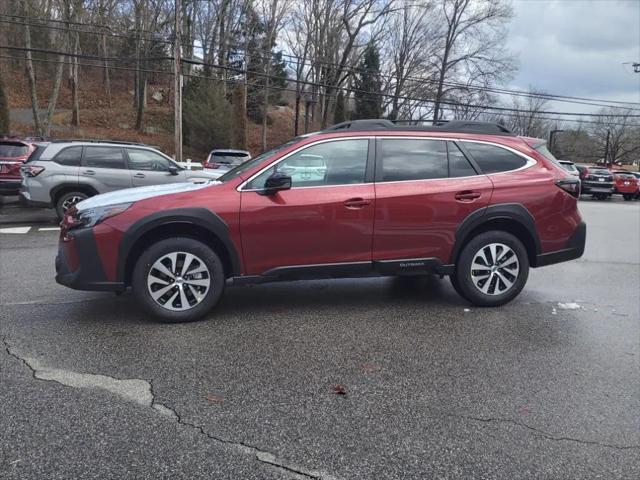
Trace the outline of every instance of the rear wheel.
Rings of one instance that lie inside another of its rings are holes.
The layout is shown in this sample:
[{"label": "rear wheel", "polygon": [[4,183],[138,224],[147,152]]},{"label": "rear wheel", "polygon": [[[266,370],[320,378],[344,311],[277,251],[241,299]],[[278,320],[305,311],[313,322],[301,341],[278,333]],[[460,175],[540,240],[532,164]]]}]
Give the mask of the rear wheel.
[{"label": "rear wheel", "polygon": [[499,231],[489,231],[476,236],[464,247],[459,257],[454,274],[451,279],[454,287],[459,294],[475,305],[488,307],[501,305],[507,303],[517,296],[523,288],[528,278],[529,264],[527,253],[525,248],[520,240],[507,232]]},{"label": "rear wheel", "polygon": [[132,289],[135,297],[148,312],[162,322],[186,322],[196,320],[208,313],[217,303],[224,289],[224,276],[223,265],[217,254],[203,243],[190,238],[177,237],[160,241],[150,247],[141,255],[134,268],[132,279]]},{"label": "rear wheel", "polygon": [[629,201],[633,200],[634,196],[634,194],[623,194],[623,197],[625,201]]},{"label": "rear wheel", "polygon": [[604,193],[598,193],[593,196],[598,200],[602,200],[602,201],[607,199],[608,197],[608,195]]},{"label": "rear wheel", "polygon": [[73,191],[72,192],[68,192],[62,195],[57,199],[55,207],[57,216],[59,220],[62,220],[66,211],[81,201],[90,197],[85,192]]}]

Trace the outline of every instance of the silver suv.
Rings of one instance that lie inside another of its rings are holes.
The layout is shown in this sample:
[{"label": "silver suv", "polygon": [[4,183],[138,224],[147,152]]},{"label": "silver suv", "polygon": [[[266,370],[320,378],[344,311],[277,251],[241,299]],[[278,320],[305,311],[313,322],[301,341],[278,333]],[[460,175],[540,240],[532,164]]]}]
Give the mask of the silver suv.
[{"label": "silver suv", "polygon": [[155,149],[145,145],[120,142],[86,141],[55,141],[38,147],[21,168],[22,178],[22,186],[20,192],[22,199],[27,205],[55,208],[60,219],[64,216],[64,212],[76,203],[95,195],[121,189],[170,183],[191,182],[199,183],[214,179],[217,175],[201,170],[189,170],[182,167],[170,158]]}]

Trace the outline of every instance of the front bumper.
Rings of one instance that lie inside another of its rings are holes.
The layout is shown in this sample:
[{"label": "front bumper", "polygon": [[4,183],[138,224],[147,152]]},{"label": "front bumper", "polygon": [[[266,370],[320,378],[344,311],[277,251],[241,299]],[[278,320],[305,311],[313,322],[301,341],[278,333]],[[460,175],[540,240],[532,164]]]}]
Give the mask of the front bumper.
[{"label": "front bumper", "polygon": [[536,257],[536,262],[534,267],[540,267],[554,264],[572,260],[579,258],[583,255],[586,242],[586,224],[582,221],[577,227],[573,234],[569,239],[565,248],[561,250],[538,255]]},{"label": "front bumper", "polygon": [[99,256],[94,236],[91,228],[82,228],[66,233],[66,240],[61,237],[58,255],[55,261],[56,275],[55,279],[57,283],[78,290],[101,291],[112,291],[119,292],[125,290],[125,285],[121,282],[108,281]]}]

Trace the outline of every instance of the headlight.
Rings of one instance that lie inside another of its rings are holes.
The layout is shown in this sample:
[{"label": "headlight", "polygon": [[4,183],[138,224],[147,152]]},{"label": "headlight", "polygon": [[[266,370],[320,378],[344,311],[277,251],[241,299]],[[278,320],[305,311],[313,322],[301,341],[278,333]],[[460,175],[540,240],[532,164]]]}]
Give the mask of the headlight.
[{"label": "headlight", "polygon": [[88,209],[77,212],[73,216],[73,227],[92,227],[100,223],[109,218],[124,212],[126,210],[134,203],[132,202],[119,204],[103,206]]}]

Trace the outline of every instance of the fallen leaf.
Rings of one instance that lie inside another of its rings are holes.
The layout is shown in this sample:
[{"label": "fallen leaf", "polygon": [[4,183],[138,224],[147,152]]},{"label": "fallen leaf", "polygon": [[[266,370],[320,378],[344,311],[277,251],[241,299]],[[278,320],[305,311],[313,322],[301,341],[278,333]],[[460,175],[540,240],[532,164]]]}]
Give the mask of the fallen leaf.
[{"label": "fallen leaf", "polygon": [[333,390],[335,394],[340,395],[346,395],[346,389],[344,385],[340,384],[336,384],[332,386],[332,390]]},{"label": "fallen leaf", "polygon": [[213,394],[207,394],[204,398],[211,403],[221,403],[223,402],[222,398]]}]

